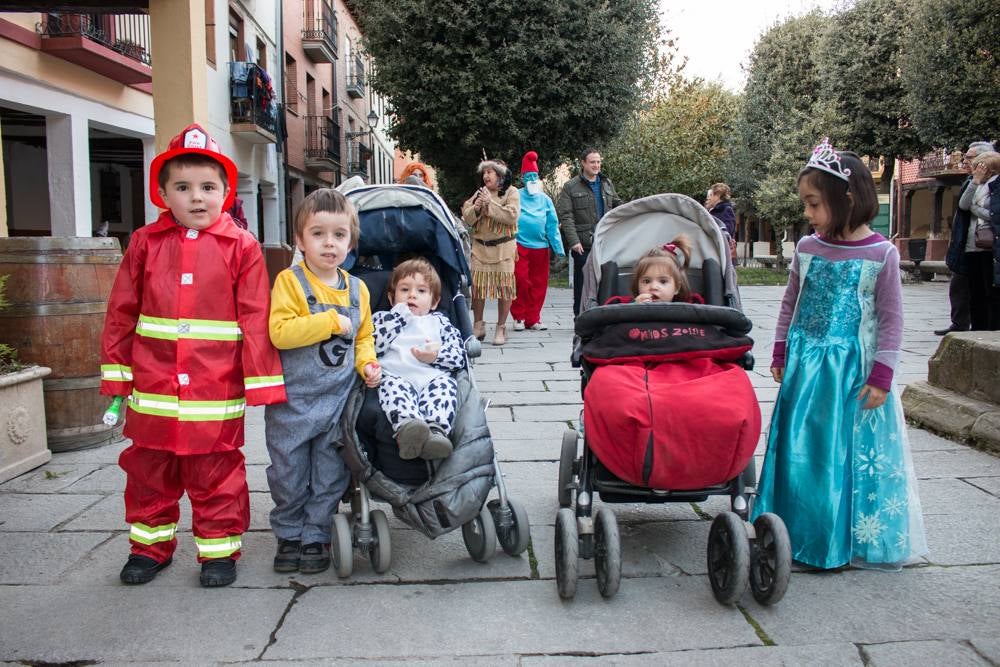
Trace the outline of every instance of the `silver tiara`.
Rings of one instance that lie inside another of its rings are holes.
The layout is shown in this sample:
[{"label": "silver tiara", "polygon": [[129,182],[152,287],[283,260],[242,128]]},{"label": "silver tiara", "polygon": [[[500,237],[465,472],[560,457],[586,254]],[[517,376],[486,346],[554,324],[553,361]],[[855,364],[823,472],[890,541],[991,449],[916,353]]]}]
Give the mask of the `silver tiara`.
[{"label": "silver tiara", "polygon": [[851,173],[851,169],[842,167],[840,157],[830,144],[828,137],[824,137],[821,143],[816,146],[807,164],[807,168],[814,168],[824,171],[844,180],[849,182],[849,177]]}]

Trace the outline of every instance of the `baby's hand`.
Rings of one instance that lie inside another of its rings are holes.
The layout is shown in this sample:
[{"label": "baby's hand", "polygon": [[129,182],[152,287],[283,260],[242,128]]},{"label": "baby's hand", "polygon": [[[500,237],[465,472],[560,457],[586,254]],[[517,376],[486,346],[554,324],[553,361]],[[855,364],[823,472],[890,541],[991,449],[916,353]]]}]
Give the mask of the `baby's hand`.
[{"label": "baby's hand", "polygon": [[372,388],[376,387],[380,384],[382,377],[382,373],[380,365],[374,362],[370,362],[364,366],[365,383],[367,387]]},{"label": "baby's hand", "polygon": [[428,339],[422,347],[412,347],[411,352],[416,359],[426,364],[431,364],[437,359],[441,344],[437,342],[432,342]]},{"label": "baby's hand", "polygon": [[341,314],[337,315],[340,327],[340,331],[335,335],[345,338],[351,338],[353,331],[353,327],[351,319]]},{"label": "baby's hand", "polygon": [[784,371],[784,367],[771,367],[770,370],[773,378],[777,383],[781,383],[783,379]]},{"label": "baby's hand", "polygon": [[863,400],[867,399],[862,408],[867,410],[877,408],[884,404],[887,398],[888,391],[871,385],[865,384],[859,393],[858,400]]},{"label": "baby's hand", "polygon": [[643,293],[636,296],[634,300],[635,303],[651,303],[653,300],[653,296],[648,293]]},{"label": "baby's hand", "polygon": [[405,319],[411,314],[410,308],[406,303],[402,302],[396,304],[392,307],[391,312],[401,316]]}]

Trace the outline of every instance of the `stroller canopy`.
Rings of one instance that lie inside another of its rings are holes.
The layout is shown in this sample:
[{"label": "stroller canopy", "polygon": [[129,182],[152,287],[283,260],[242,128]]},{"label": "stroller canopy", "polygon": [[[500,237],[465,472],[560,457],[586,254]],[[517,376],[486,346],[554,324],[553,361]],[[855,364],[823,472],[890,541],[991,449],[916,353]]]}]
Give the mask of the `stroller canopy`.
[{"label": "stroller canopy", "polygon": [[[621,272],[629,274],[640,258],[653,248],[669,242],[682,233],[689,237],[692,245],[691,274],[700,276],[701,268],[706,259],[714,259],[721,270],[731,269],[727,243],[717,222],[702,205],[686,195],[669,193],[654,195],[631,201],[613,209],[603,216],[595,229],[590,257],[584,268],[582,303],[585,310],[596,305],[597,291],[601,281],[601,266],[607,262],[614,261]],[[692,288],[696,288],[698,281],[693,280]]]},{"label": "stroller canopy", "polygon": [[359,244],[356,252],[358,256],[379,256],[390,269],[397,254],[413,252],[434,256],[457,276],[464,277],[466,285],[472,280],[462,238],[466,233],[439,196],[428,188],[406,185],[375,185],[351,190],[345,194],[358,211],[361,229]]}]

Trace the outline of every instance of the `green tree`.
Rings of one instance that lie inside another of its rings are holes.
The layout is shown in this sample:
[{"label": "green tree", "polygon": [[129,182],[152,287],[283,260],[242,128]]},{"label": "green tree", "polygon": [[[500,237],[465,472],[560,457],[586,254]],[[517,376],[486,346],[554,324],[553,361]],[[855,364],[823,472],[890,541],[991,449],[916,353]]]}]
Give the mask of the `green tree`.
[{"label": "green tree", "polygon": [[726,137],[731,130],[736,108],[737,97],[717,83],[706,83],[699,79],[688,81],[675,78],[669,91],[653,100],[649,108],[633,118],[622,135],[610,144],[605,155],[606,170],[614,179],[619,196],[627,200],[662,192],[675,192],[689,195],[701,201],[708,186],[721,180],[726,159]]},{"label": "green tree", "polygon": [[[776,131],[771,153],[765,163],[765,176],[760,181],[754,195],[758,212],[772,227],[777,242],[776,253],[776,268],[784,268],[786,261],[781,243],[787,232],[792,232],[804,221],[803,206],[799,198],[797,178],[817,143],[816,138],[821,137],[832,122],[833,107],[818,101],[808,112],[793,110],[786,116],[783,126]],[[794,241],[796,234],[788,233],[787,239]]]},{"label": "green tree", "polygon": [[581,0],[527,0],[517,3],[405,0],[352,0],[365,36],[364,46],[377,64],[371,84],[391,101],[396,117],[390,133],[402,150],[412,150],[438,169],[442,192],[453,203],[474,189],[473,169],[484,153],[514,163],[529,148],[539,152],[542,172],[588,145],[602,145],[613,137],[640,101],[643,83],[651,86],[659,40],[658,5],[654,0],[622,0],[598,4]]},{"label": "green tree", "polygon": [[886,192],[892,177],[894,158],[911,158],[924,152],[931,147],[921,141],[911,122],[900,70],[900,52],[905,18],[912,4],[901,0],[861,0],[832,18],[832,24],[819,46],[820,72],[823,97],[831,103],[840,127],[830,129],[831,138],[838,144],[862,155],[883,156],[887,158],[882,184]]},{"label": "green tree", "polygon": [[936,147],[962,148],[972,141],[1000,138],[1000,114],[997,107],[997,92],[1000,88],[1000,16],[996,2],[989,0],[915,0],[907,5],[911,18],[905,34],[900,62],[904,87],[908,96],[913,120],[922,139]]},{"label": "green tree", "polygon": [[727,182],[733,187],[737,200],[736,207],[744,213],[754,213],[757,209],[756,193],[763,179],[768,176],[768,164],[779,136],[791,129],[790,119],[807,117],[819,97],[819,79],[817,45],[828,27],[830,19],[817,10],[801,16],[787,19],[773,26],[760,37],[751,53],[747,70],[747,81],[731,139]]}]

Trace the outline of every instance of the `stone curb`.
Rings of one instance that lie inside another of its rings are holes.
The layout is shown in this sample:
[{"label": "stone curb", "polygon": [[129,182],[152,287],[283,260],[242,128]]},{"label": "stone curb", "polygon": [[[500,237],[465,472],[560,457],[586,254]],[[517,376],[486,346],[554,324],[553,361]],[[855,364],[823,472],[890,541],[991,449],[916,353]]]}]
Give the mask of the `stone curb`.
[{"label": "stone curb", "polygon": [[1000,453],[1000,405],[973,399],[950,390],[934,386],[926,382],[913,382],[904,389],[901,398],[906,417],[919,426],[953,439],[975,445],[995,453]]}]

